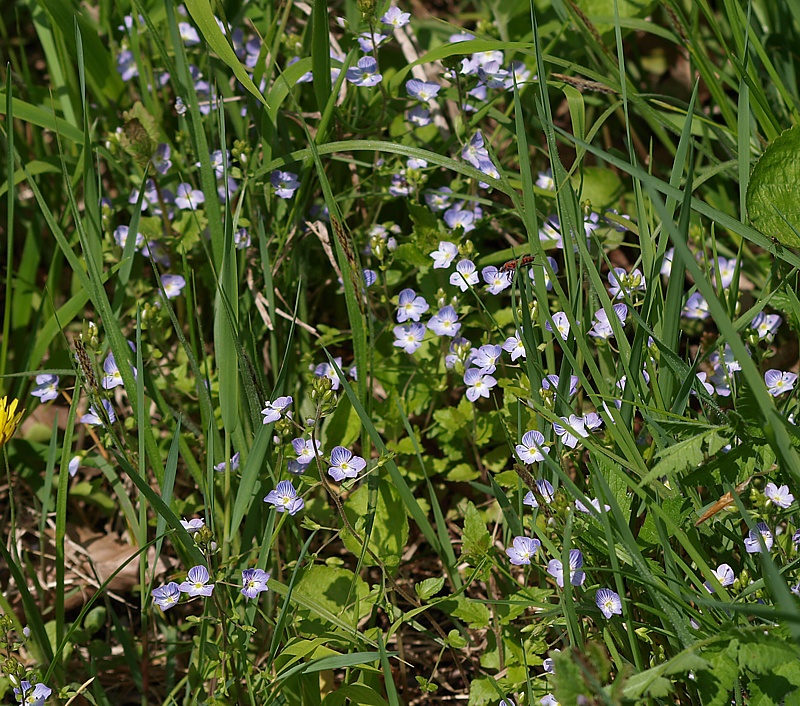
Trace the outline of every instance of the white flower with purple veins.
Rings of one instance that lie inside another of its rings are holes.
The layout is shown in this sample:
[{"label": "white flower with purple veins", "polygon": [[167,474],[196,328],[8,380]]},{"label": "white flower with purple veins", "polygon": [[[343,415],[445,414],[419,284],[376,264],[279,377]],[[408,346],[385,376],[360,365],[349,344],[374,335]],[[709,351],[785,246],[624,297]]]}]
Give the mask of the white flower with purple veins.
[{"label": "white flower with purple veins", "polygon": [[181,524],[185,530],[186,529],[189,534],[193,534],[197,532],[202,529],[205,525],[204,519],[200,518],[194,518],[190,520],[182,519]]},{"label": "white flower with purple veins", "polygon": [[[96,407],[90,406],[88,413],[82,416],[79,421],[92,426],[101,425],[105,425],[105,420],[100,414]],[[108,418],[109,423],[114,423],[117,419],[110,401],[103,399],[101,403]]]},{"label": "white flower with purple veins", "polygon": [[[605,504],[604,503],[602,511],[601,509],[601,504],[598,498],[594,498],[590,500],[590,505],[599,513],[603,512],[607,512],[611,509],[609,505]],[[576,510],[585,514],[592,514],[592,513],[587,506],[583,504],[580,500],[575,500],[575,506]]]},{"label": "white flower with purple veins", "polygon": [[[712,573],[722,586],[725,587],[732,585],[735,580],[735,574],[732,568],[728,564],[724,563],[719,565],[716,570],[712,569]],[[705,582],[704,586],[710,594],[715,592],[709,581]]]},{"label": "white flower with purple veins", "polygon": [[38,397],[42,403],[54,400],[59,396],[58,387],[60,379],[58,375],[50,374],[39,374],[35,379],[37,384],[31,392],[32,395]]},{"label": "white flower with purple veins", "polygon": [[[239,469],[240,463],[240,453],[236,452],[230,459],[229,463],[231,471],[235,471]],[[226,464],[224,461],[214,466],[214,470],[217,472],[226,472]]]},{"label": "white flower with purple veins", "polygon": [[265,408],[260,411],[264,416],[262,423],[267,424],[275,422],[279,420],[288,406],[292,404],[293,400],[291,396],[282,396],[273,401],[266,401]]},{"label": "white flower with purple veins", "polygon": [[287,512],[292,516],[304,508],[304,500],[297,496],[297,492],[290,481],[282,481],[264,498],[264,502],[272,504],[277,512]]},{"label": "white flower with purple veins", "polygon": [[196,190],[192,188],[191,184],[185,183],[180,183],[176,190],[175,205],[182,210],[196,210],[199,206],[205,202],[205,196],[202,190]]},{"label": "white flower with purple veins", "polygon": [[483,269],[481,274],[484,281],[487,285],[487,291],[494,296],[499,294],[511,285],[511,279],[506,272],[502,272],[496,267],[492,266],[488,266]]},{"label": "white flower with purple veins", "polygon": [[328,473],[335,481],[340,482],[346,478],[356,478],[361,471],[366,467],[366,461],[362,457],[352,454],[352,452],[345,448],[337,445],[331,452],[330,465]]},{"label": "white flower with purple veins", "polygon": [[[555,495],[555,491],[552,485],[549,481],[542,479],[535,481],[536,491],[544,500],[547,504],[551,503]],[[528,491],[528,492],[523,499],[523,505],[538,509],[539,505],[536,495],[533,491]],[[546,453],[549,449],[545,449]]]},{"label": "white flower with purple veins", "polygon": [[537,187],[544,190],[555,190],[555,184],[551,169],[546,170],[538,173],[535,185]]},{"label": "white flower with purple veins", "polygon": [[440,309],[436,315],[432,316],[427,325],[429,329],[439,336],[455,336],[462,325],[457,321],[458,315],[454,307],[448,305]]},{"label": "white flower with purple veins", "polygon": [[413,170],[420,170],[424,169],[428,167],[428,163],[426,160],[419,158],[409,158],[407,161],[407,168]]},{"label": "white flower with purple veins", "polygon": [[[707,381],[707,372],[701,372],[696,374],[697,383],[704,388],[709,395],[713,394],[715,390],[715,386]],[[697,394],[694,388],[691,390],[692,394]]]},{"label": "white flower with purple veins", "polygon": [[234,243],[237,250],[245,249],[251,245],[251,238],[249,233],[246,228],[242,227],[237,229],[234,233]]},{"label": "white flower with purple veins", "polygon": [[435,83],[423,81],[416,79],[412,79],[406,82],[406,88],[407,92],[411,98],[428,103],[432,101],[436,98],[441,86]]},{"label": "white flower with purple veins", "polygon": [[[546,291],[551,291],[553,288],[553,283],[550,277],[550,272],[545,268],[541,268],[544,276],[544,283]],[[548,256],[547,259],[553,274],[557,274],[559,270],[558,264],[554,258]],[[535,266],[528,269],[528,275],[535,286],[536,280],[536,272],[538,268]]]},{"label": "white flower with purple veins", "polygon": [[794,501],[794,496],[790,493],[787,485],[783,485],[779,487],[774,482],[770,482],[765,485],[764,494],[767,499],[767,504],[771,503],[784,509],[790,507]]},{"label": "white flower with purple veins", "polygon": [[196,29],[186,22],[180,22],[178,25],[180,37],[186,47],[194,46],[200,43],[200,38]]},{"label": "white flower with purple veins", "polygon": [[446,186],[435,190],[428,191],[424,194],[426,203],[431,210],[438,211],[446,210],[450,206],[451,202],[452,189]]},{"label": "white flower with purple veins", "polygon": [[563,249],[563,239],[561,234],[559,221],[557,216],[551,214],[543,223],[539,231],[539,240],[543,243],[543,247],[549,247],[554,246],[558,249]]},{"label": "white flower with purple veins", "polygon": [[431,120],[430,115],[430,110],[429,110],[421,105],[415,105],[407,112],[406,117],[407,121],[418,127],[424,127],[430,124]]},{"label": "white flower with purple veins", "polygon": [[[220,179],[224,177],[226,169],[226,165],[230,164],[231,158],[231,153],[228,151],[216,150],[210,153],[210,162],[217,178]],[[197,162],[195,166],[200,167],[201,163]]]},{"label": "white flower with purple veins", "polygon": [[291,442],[296,455],[298,464],[305,466],[312,462],[320,451],[321,442],[317,440],[299,438],[295,438]]},{"label": "white flower with purple veins", "polygon": [[[542,379],[542,388],[545,390],[552,389],[557,392],[560,380],[558,375],[554,374],[549,374]],[[576,394],[579,381],[578,376],[572,375],[570,377],[570,383],[567,398],[571,397]]]},{"label": "white flower with purple veins", "polygon": [[186,593],[191,597],[200,596],[208,597],[212,595],[215,584],[209,584],[210,577],[207,568],[201,565],[190,568],[187,574],[187,580],[180,584],[179,588],[181,592]]},{"label": "white flower with purple veins", "polygon": [[722,288],[726,288],[730,286],[733,280],[735,268],[737,260],[735,258],[727,259],[719,256],[716,267],[711,262],[711,271],[712,279],[716,284],[716,273],[718,268],[720,276],[720,281]]},{"label": "white flower with purple veins", "polygon": [[484,374],[476,368],[471,368],[464,373],[464,382],[467,386],[466,397],[471,402],[475,402],[479,397],[490,398],[490,389],[497,385],[497,381],[493,376]]},{"label": "white flower with purple veins", "polygon": [[371,56],[365,56],[358,60],[357,65],[348,69],[346,73],[346,79],[351,83],[357,86],[366,87],[371,87],[376,85],[382,81],[382,76],[379,72],[377,61]]},{"label": "white flower with purple veins", "polygon": [[607,588],[600,588],[596,594],[596,604],[606,619],[610,619],[615,614],[622,615],[622,606],[619,594]]},{"label": "white flower with purple veins", "polygon": [[495,372],[497,363],[500,359],[502,352],[502,346],[487,344],[480,347],[472,360],[472,364],[478,368],[482,374],[490,374]]},{"label": "white flower with purple veins", "polygon": [[519,331],[515,331],[515,335],[508,337],[502,345],[502,348],[511,355],[512,362],[521,357],[526,358],[526,352]]},{"label": "white flower with purple veins", "polygon": [[[583,565],[583,558],[580,550],[574,549],[569,551],[569,567],[570,571],[569,576],[570,583],[575,586],[581,586],[585,580],[585,573],[580,569]],[[564,576],[563,565],[561,561],[557,559],[553,559],[548,562],[547,572],[556,579],[557,585],[563,589],[564,584]]]},{"label": "white flower with purple veins", "polygon": [[463,210],[459,207],[453,207],[444,212],[444,220],[447,226],[452,230],[461,227],[465,234],[475,229],[474,221],[476,220],[474,211],[467,210]]},{"label": "white flower with purple veins", "polygon": [[68,465],[68,470],[70,477],[74,477],[79,469],[83,457],[75,455],[70,461]]},{"label": "white flower with purple veins", "polygon": [[364,268],[362,274],[364,279],[365,287],[368,288],[372,286],[376,282],[378,277],[377,273],[373,270]]},{"label": "white flower with purple veins", "polygon": [[[607,313],[603,308],[595,312],[593,326],[589,331],[588,334],[593,337],[603,340],[607,340],[615,335]],[[628,311],[626,304],[614,304],[613,310],[619,320],[620,324],[624,327]]]},{"label": "white flower with purple veins", "polygon": [[418,322],[422,314],[428,311],[429,305],[425,299],[421,296],[416,295],[416,291],[408,287],[400,292],[398,300],[398,309],[396,315],[398,323],[403,323],[408,320]]},{"label": "white flower with purple veins", "polygon": [[446,241],[440,241],[439,244],[438,249],[430,254],[430,256],[434,261],[433,269],[446,269],[450,267],[458,252],[458,247],[453,243]]},{"label": "white flower with purple veins", "polygon": [[463,293],[472,285],[478,284],[478,274],[473,262],[467,259],[459,261],[456,267],[457,271],[451,274],[449,280],[451,285],[458,286]]},{"label": "white flower with purple veins", "polygon": [[617,267],[611,270],[607,277],[610,286],[609,293],[612,299],[616,298],[620,299],[629,294],[635,291],[646,291],[646,281],[644,276],[639,269],[634,269],[629,275],[623,268]]},{"label": "white flower with purple veins", "polygon": [[379,47],[389,39],[389,35],[385,35],[380,33],[375,33],[363,32],[357,39],[358,42],[361,49],[365,54],[370,53],[376,48]]},{"label": "white flower with purple veins", "polygon": [[157,605],[164,611],[168,610],[178,604],[181,592],[179,586],[176,582],[171,582],[166,585],[156,588],[151,591],[153,602]]},{"label": "white flower with purple veins", "polygon": [[571,429],[571,431],[555,422],[553,426],[556,435],[560,437],[563,444],[570,448],[575,448],[579,442],[579,438],[585,438],[589,436],[589,431],[599,428],[602,424],[602,419],[595,413],[590,413],[582,417],[572,414],[568,418],[560,417]]},{"label": "white flower with purple veins", "polygon": [[[340,384],[340,380],[336,369],[329,363],[325,362],[318,365],[314,370],[314,374],[318,377],[327,377],[331,382],[331,390],[338,391]],[[333,359],[338,369],[342,369],[342,357],[337,357]]]},{"label": "white flower with purple veins", "polygon": [[765,373],[764,378],[769,394],[776,397],[793,389],[798,377],[797,373],[785,372],[775,369],[770,369]]},{"label": "white flower with purple veins", "polygon": [[410,13],[403,12],[395,6],[391,6],[387,11],[380,19],[381,23],[390,27],[399,28],[407,25],[410,21]]},{"label": "white flower with purple veins", "polygon": [[180,275],[171,275],[167,274],[162,276],[161,279],[165,294],[168,299],[172,299],[178,297],[181,293],[186,284],[184,277]]},{"label": "white flower with purple veins", "polygon": [[492,61],[478,67],[478,76],[481,83],[492,89],[504,89],[507,87],[510,75],[508,71],[501,66],[498,62]]},{"label": "white flower with purple veins", "polygon": [[751,327],[757,331],[760,340],[772,341],[780,326],[782,319],[779,315],[773,314],[766,314],[762,311],[754,317],[751,323]]},{"label": "white flower with purple veins", "polygon": [[[570,323],[565,312],[558,312],[553,314],[552,318],[555,329],[564,341],[568,340],[570,329]],[[546,330],[550,331],[554,331],[550,321],[546,321],[545,326]]]},{"label": "white flower with purple veins", "polygon": [[511,563],[515,565],[529,565],[534,556],[540,547],[542,543],[537,539],[521,536],[516,536],[513,541],[512,546],[505,549]]},{"label": "white flower with purple veins", "polygon": [[762,539],[767,551],[771,550],[773,543],[773,534],[765,523],[759,522],[754,530],[750,530],[747,537],[744,541],[745,548],[748,553],[760,553],[762,549],[761,541]]},{"label": "white flower with purple veins", "polygon": [[[116,228],[113,234],[115,241],[120,247],[124,248],[127,242],[129,231],[129,227],[124,225]],[[134,250],[137,251],[141,249],[144,244],[144,235],[138,232],[137,232],[135,241]]]},{"label": "white flower with purple veins", "polygon": [[521,461],[526,464],[531,464],[540,462],[545,459],[544,453],[548,453],[550,450],[544,447],[545,440],[543,435],[539,431],[533,430],[529,430],[522,436],[521,443],[516,445],[516,452]]},{"label": "white flower with purple veins", "polygon": [[477,131],[470,140],[468,144],[463,148],[461,154],[462,158],[477,169],[480,169],[482,162],[489,160],[489,154],[484,145],[484,139],[481,132]]},{"label": "white flower with purple veins", "polygon": [[[102,388],[109,390],[124,385],[122,377],[117,364],[116,363],[113,353],[109,353],[103,364],[104,375],[101,381]],[[136,377],[136,371],[133,367],[134,377]]]},{"label": "white flower with purple veins", "polygon": [[297,175],[291,172],[285,171],[274,171],[271,175],[270,180],[275,192],[276,196],[283,199],[290,199],[301,184],[297,179]]},{"label": "white flower with purple veins", "polygon": [[426,329],[424,325],[420,323],[413,323],[394,327],[393,332],[396,340],[393,342],[393,346],[401,348],[408,354],[413,354],[420,346],[424,338]]},{"label": "white flower with purple veins", "polygon": [[699,292],[696,292],[690,296],[683,308],[682,314],[685,318],[702,320],[707,318],[710,316],[708,303]]}]

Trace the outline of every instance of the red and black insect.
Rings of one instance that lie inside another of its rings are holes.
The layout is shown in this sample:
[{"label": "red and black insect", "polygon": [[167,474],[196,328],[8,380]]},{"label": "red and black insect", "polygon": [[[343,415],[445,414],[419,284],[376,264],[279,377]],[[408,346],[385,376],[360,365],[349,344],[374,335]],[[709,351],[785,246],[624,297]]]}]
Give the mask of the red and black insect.
[{"label": "red and black insect", "polygon": [[536,256],[527,255],[529,256],[524,256],[518,260],[511,260],[505,263],[499,268],[499,272],[504,273],[510,278],[512,277],[516,269],[528,265],[532,264],[536,261]]}]

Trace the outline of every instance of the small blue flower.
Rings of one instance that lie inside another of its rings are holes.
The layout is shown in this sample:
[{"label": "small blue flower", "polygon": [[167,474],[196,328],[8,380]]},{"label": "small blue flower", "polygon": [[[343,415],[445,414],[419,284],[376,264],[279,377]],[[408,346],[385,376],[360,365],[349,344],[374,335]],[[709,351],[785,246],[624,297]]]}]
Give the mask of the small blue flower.
[{"label": "small blue flower", "polygon": [[398,310],[396,316],[398,323],[403,323],[409,319],[418,323],[422,314],[428,311],[429,305],[422,296],[417,296],[413,289],[407,288],[400,292],[398,300]]},{"label": "small blue flower", "polygon": [[777,506],[785,509],[791,506],[795,499],[792,493],[790,493],[787,485],[783,485],[779,487],[774,482],[770,482],[765,485],[764,494],[767,499],[767,504],[771,503]]},{"label": "small blue flower", "polygon": [[462,325],[457,322],[458,317],[457,313],[453,307],[448,305],[440,309],[436,315],[432,316],[427,325],[429,329],[439,336],[455,336]]},{"label": "small blue flower", "polygon": [[297,492],[290,481],[282,481],[264,498],[264,502],[272,504],[277,512],[287,512],[291,515],[294,515],[305,507],[303,499],[297,496]]},{"label": "small blue flower", "polygon": [[293,400],[291,396],[283,396],[278,398],[273,402],[268,401],[265,403],[265,407],[261,412],[264,416],[262,423],[267,424],[275,422],[280,419],[286,408],[292,404]]},{"label": "small blue flower", "polygon": [[41,374],[36,376],[36,387],[30,392],[34,396],[39,397],[42,403],[57,399],[58,395],[59,376],[52,374]]},{"label": "small blue flower", "polygon": [[411,98],[428,103],[435,99],[441,87],[436,83],[423,81],[416,79],[412,79],[406,82],[406,90]]},{"label": "small blue flower", "polygon": [[769,394],[776,397],[793,389],[798,377],[797,373],[785,372],[775,369],[770,369],[765,373],[764,378]]},{"label": "small blue flower", "polygon": [[759,522],[754,530],[749,531],[748,536],[744,541],[745,548],[748,553],[759,553],[762,551],[761,538],[767,551],[771,550],[773,543],[773,534],[765,523]]},{"label": "small blue flower", "polygon": [[178,604],[181,592],[179,586],[176,582],[171,582],[166,585],[153,589],[151,593],[155,604],[159,606],[164,612]]},{"label": "small blue flower", "polygon": [[[711,571],[719,582],[721,586],[726,587],[732,585],[735,581],[735,574],[732,568],[728,564],[724,563],[718,566],[716,570]],[[704,586],[709,593],[714,593],[714,590],[709,582],[705,582]]]},{"label": "small blue flower", "polygon": [[507,288],[511,286],[511,279],[506,272],[502,272],[496,266],[488,266],[482,269],[482,277],[485,283],[488,285],[487,290],[490,294],[495,295],[499,294]]},{"label": "small blue flower", "polygon": [[161,279],[164,291],[168,299],[172,299],[178,297],[181,293],[186,284],[184,277],[180,275],[171,275],[167,274],[162,276]]},{"label": "small blue flower", "polygon": [[448,269],[457,255],[458,253],[458,247],[453,243],[446,241],[440,241],[437,250],[430,254],[430,256],[434,261],[433,269]]},{"label": "small blue flower", "polygon": [[527,432],[522,436],[521,443],[516,445],[516,452],[522,462],[526,464],[531,464],[540,462],[545,459],[544,453],[548,453],[550,449],[544,448],[545,438],[539,431],[533,430]]},{"label": "small blue flower", "polygon": [[[585,573],[580,569],[583,565],[583,558],[580,550],[574,549],[569,552],[570,583],[576,586],[581,586],[585,580]],[[564,575],[562,562],[557,559],[549,560],[547,572],[555,578],[558,586],[563,588],[564,584]]]},{"label": "small blue flower", "polygon": [[201,204],[205,202],[205,196],[203,190],[196,190],[192,188],[191,184],[185,183],[180,183],[176,189],[175,204],[180,210],[196,210]]},{"label": "small blue flower", "polygon": [[[555,495],[555,489],[549,481],[543,479],[535,480],[536,491],[543,499],[547,504],[551,503]],[[539,503],[533,491],[529,491],[523,499],[523,504],[533,508],[539,508]],[[550,449],[544,448],[543,452],[548,453]]]},{"label": "small blue flower", "polygon": [[382,75],[379,73],[377,61],[372,56],[366,56],[359,59],[356,66],[348,69],[346,73],[346,79],[355,85],[365,87],[371,87],[376,85],[382,81]]},{"label": "small blue flower", "polygon": [[290,199],[301,184],[297,179],[297,175],[291,172],[285,171],[274,171],[271,175],[270,180],[272,185],[275,189],[276,196],[283,199]]},{"label": "small blue flower", "polygon": [[471,260],[465,259],[458,262],[456,268],[456,272],[452,273],[449,280],[451,285],[458,286],[463,293],[472,285],[478,284],[479,280],[475,265]]},{"label": "small blue flower", "polygon": [[521,357],[526,358],[526,352],[519,331],[516,331],[514,335],[510,337],[508,337],[502,345],[503,350],[507,352],[511,355],[511,360],[514,361]]},{"label": "small blue flower", "polygon": [[260,569],[246,569],[242,571],[242,589],[239,591],[248,599],[255,599],[260,593],[268,590],[268,581],[270,578],[270,573]]},{"label": "small blue flower", "polygon": [[202,529],[205,525],[204,519],[200,518],[194,518],[190,520],[182,519],[180,524],[186,529],[189,534],[193,534],[197,532]]},{"label": "small blue flower", "polygon": [[538,539],[530,538],[522,536],[514,537],[513,546],[505,549],[511,563],[515,565],[528,565],[542,544]]},{"label": "small blue flower", "polygon": [[[545,390],[553,389],[555,391],[559,388],[559,376],[554,374],[549,374],[542,379],[542,388]],[[570,375],[570,385],[568,393],[568,397],[572,397],[577,391],[577,387],[580,379],[574,375]]]},{"label": "small blue flower", "polygon": [[191,597],[200,596],[204,596],[208,597],[212,595],[215,584],[209,584],[210,577],[207,569],[201,564],[190,569],[187,574],[187,580],[179,585],[180,591],[186,593]]},{"label": "small blue flower", "polygon": [[606,619],[611,619],[613,614],[622,615],[622,606],[620,596],[615,592],[607,588],[600,588],[596,594],[596,604]]},{"label": "small blue flower", "polygon": [[157,148],[151,160],[154,167],[159,174],[165,175],[173,165],[170,159],[171,153],[171,149],[168,143],[160,143]]},{"label": "small blue flower", "polygon": [[464,382],[467,386],[466,397],[471,402],[475,402],[479,397],[490,398],[490,389],[497,385],[497,380],[490,375],[486,375],[476,368],[470,368],[465,373],[463,378]]},{"label": "small blue flower", "polygon": [[410,13],[403,12],[395,6],[391,6],[387,11],[380,19],[381,23],[390,27],[399,28],[407,25],[410,21]]},{"label": "small blue flower", "polygon": [[43,706],[45,700],[51,695],[52,691],[49,687],[41,683],[35,685],[26,680],[21,680],[19,688],[13,688],[17,701],[26,706]]},{"label": "small blue flower", "polygon": [[[101,416],[96,407],[90,406],[88,413],[82,416],[79,421],[91,426],[104,425],[105,421]],[[110,401],[103,399],[101,403],[107,415],[109,423],[114,423],[116,420],[116,416],[114,410]]]},{"label": "small blue flower", "polygon": [[328,473],[335,481],[340,482],[346,478],[356,478],[361,471],[366,467],[366,462],[362,457],[352,454],[352,452],[345,448],[337,445],[332,451],[330,461],[331,465],[328,470]]},{"label": "small blue flower", "polygon": [[401,348],[408,354],[413,354],[420,346],[424,338],[426,329],[424,325],[420,323],[413,323],[393,327],[393,332],[396,340],[393,342],[393,346]]}]

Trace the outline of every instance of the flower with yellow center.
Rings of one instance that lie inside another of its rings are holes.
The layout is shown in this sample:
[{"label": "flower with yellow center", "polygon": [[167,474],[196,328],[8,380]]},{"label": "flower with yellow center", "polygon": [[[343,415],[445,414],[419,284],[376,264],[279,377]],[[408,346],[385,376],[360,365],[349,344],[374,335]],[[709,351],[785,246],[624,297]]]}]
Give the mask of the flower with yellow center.
[{"label": "flower with yellow center", "polygon": [[19,401],[14,398],[9,406],[7,403],[7,397],[3,397],[0,401],[0,448],[8,442],[15,432],[24,414],[24,410],[15,414]]}]

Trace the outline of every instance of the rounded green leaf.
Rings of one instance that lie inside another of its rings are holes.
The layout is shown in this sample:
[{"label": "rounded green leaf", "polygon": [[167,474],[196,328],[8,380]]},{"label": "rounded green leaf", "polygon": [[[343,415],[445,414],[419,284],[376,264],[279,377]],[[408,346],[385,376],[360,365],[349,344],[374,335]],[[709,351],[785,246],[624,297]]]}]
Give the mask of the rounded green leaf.
[{"label": "rounded green leaf", "polygon": [[794,126],[784,132],[770,143],[753,169],[747,192],[747,209],[750,220],[754,227],[770,238],[774,237],[785,246],[800,247],[800,194],[797,189],[797,185],[800,181],[800,126]]}]

